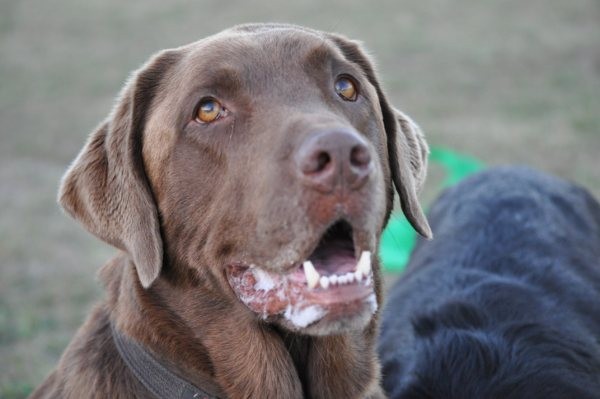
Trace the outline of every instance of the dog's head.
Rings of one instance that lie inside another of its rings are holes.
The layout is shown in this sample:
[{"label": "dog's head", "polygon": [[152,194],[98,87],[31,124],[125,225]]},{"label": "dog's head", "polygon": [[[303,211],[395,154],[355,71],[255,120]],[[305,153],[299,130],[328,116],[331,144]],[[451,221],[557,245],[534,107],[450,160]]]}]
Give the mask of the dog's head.
[{"label": "dog's head", "polygon": [[425,176],[428,150],[420,130],[407,116],[395,110],[384,97],[371,62],[357,43],[335,35],[292,26],[272,24],[240,26],[187,46],[161,52],[132,76],[110,116],[93,134],[65,176],[60,191],[60,204],[95,235],[130,254],[141,283],[147,289],[160,276],[176,281],[183,276],[214,287],[240,306],[240,302],[260,317],[293,330],[322,334],[364,327],[377,308],[378,269],[372,257],[377,247],[378,239],[391,210],[394,183],[405,215],[419,233],[430,237],[431,233],[416,196]]}]

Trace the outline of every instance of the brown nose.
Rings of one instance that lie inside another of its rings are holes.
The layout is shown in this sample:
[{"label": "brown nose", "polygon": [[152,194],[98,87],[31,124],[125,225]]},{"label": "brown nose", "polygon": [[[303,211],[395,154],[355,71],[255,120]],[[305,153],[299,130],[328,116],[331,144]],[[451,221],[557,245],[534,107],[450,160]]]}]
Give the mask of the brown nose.
[{"label": "brown nose", "polygon": [[372,169],[371,156],[366,142],[356,133],[350,130],[339,129],[317,132],[308,137],[300,146],[295,155],[296,165],[302,180],[305,184],[322,192],[328,193],[336,188],[356,190],[365,183]]}]

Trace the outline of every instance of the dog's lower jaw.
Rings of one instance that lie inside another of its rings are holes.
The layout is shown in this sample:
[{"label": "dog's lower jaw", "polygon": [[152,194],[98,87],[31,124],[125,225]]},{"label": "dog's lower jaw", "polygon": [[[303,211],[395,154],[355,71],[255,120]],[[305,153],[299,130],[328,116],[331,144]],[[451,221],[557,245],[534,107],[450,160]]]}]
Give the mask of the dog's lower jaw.
[{"label": "dog's lower jaw", "polygon": [[304,335],[315,336],[324,336],[345,334],[355,332],[359,332],[365,329],[371,321],[378,308],[375,292],[369,296],[365,302],[361,304],[361,310],[352,315],[348,315],[340,318],[332,318],[330,314],[325,314],[322,318],[306,326],[299,327],[285,315],[276,322],[288,330]]},{"label": "dog's lower jaw", "polygon": [[359,331],[365,328],[378,308],[378,303],[374,278],[378,271],[373,271],[370,251],[362,251],[358,262],[346,253],[334,253],[327,262],[323,258],[315,260],[321,267],[320,274],[310,260],[283,273],[268,271],[255,265],[231,264],[226,267],[225,274],[232,292],[247,309],[266,323],[273,323],[293,332],[319,336],[333,334],[341,334],[352,331]]}]

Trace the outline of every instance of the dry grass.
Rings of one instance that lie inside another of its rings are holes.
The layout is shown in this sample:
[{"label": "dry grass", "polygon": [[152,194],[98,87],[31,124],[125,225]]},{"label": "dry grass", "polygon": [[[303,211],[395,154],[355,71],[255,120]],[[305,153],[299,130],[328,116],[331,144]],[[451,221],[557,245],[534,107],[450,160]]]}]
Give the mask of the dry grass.
[{"label": "dry grass", "polygon": [[[474,0],[438,1],[329,2],[314,1],[279,3],[262,0],[251,4],[241,1],[168,2],[78,1],[73,0],[0,2],[0,217],[0,398],[23,398],[53,366],[89,307],[102,294],[93,274],[112,251],[59,212],[54,199],[60,175],[82,145],[87,134],[106,115],[117,92],[127,75],[157,49],[182,45],[242,21],[285,21],[341,32],[364,41],[376,58],[391,98],[422,125],[431,143],[460,150],[492,164],[515,162],[529,164],[578,181],[600,195],[600,29],[600,3],[594,0],[561,1],[557,0],[478,2]],[[427,197],[432,195],[439,171],[434,170]]]}]

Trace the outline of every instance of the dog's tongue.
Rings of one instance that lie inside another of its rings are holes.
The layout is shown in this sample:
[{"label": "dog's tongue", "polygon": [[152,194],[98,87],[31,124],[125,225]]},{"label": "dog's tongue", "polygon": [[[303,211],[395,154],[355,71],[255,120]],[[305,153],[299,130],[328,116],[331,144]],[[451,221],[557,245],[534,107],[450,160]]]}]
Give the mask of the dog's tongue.
[{"label": "dog's tongue", "polygon": [[356,265],[354,242],[352,238],[352,229],[347,223],[339,222],[328,229],[308,259],[313,265],[319,274],[326,276],[336,274],[340,274],[352,271]]},{"label": "dog's tongue", "polygon": [[352,249],[331,247],[321,249],[318,253],[313,254],[309,259],[313,264],[315,268],[319,273],[319,274],[328,276],[335,274],[340,274],[352,271],[356,265],[356,260]]}]

